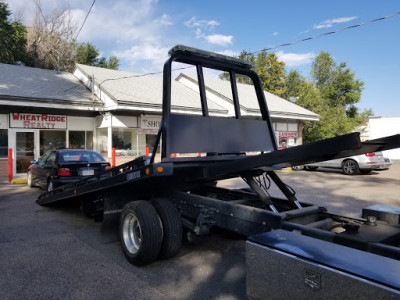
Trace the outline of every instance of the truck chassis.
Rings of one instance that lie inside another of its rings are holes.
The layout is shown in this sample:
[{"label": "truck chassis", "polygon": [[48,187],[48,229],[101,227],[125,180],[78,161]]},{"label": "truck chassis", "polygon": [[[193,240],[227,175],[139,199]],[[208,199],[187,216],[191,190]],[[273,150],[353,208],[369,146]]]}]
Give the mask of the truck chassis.
[{"label": "truck chassis", "polygon": [[[373,282],[378,295],[400,296],[400,237],[399,212],[388,212],[387,208],[366,208],[362,218],[351,218],[329,213],[325,208],[297,201],[294,190],[282,181],[275,171],[287,167],[364,153],[392,149],[400,146],[400,135],[360,143],[358,132],[301,146],[278,150],[261,82],[249,62],[183,46],[177,46],[170,50],[170,56],[164,66],[163,103],[163,117],[152,155],[148,158],[144,156],[104,172],[40,195],[36,203],[42,205],[56,205],[60,203],[78,203],[86,214],[94,215],[103,220],[103,233],[109,231],[117,223],[122,248],[128,261],[137,266],[147,264],[161,258],[173,257],[181,247],[183,232],[190,238],[208,234],[213,227],[223,228],[248,237],[247,246],[247,293],[250,298],[263,298],[270,288],[281,292],[278,278],[287,276],[279,273],[280,265],[272,275],[268,270],[256,267],[258,259],[254,255],[267,261],[273,256],[286,256],[298,258],[304,276],[299,279],[306,291],[332,293],[321,281],[318,272],[303,271],[314,264],[322,265],[333,270],[338,274],[349,274],[360,282]],[[188,64],[196,68],[202,112],[201,116],[175,114],[171,112],[171,74],[173,61]],[[203,73],[203,67],[229,72],[235,112],[234,118],[221,118],[210,116],[208,108]],[[253,83],[262,118],[255,120],[242,117],[236,81],[236,74],[248,76]],[[228,189],[217,186],[218,181],[237,177],[243,179],[250,188],[244,189]],[[390,267],[390,272],[365,270],[364,265],[355,270],[350,261],[359,256],[366,265]],[[271,183],[275,184],[285,197],[279,198],[271,196],[268,189]],[[337,255],[324,256],[330,245],[335,248],[335,252],[348,255],[348,260],[344,261]],[[203,156],[174,157],[174,153],[199,153],[207,153]],[[161,162],[155,163],[156,149],[161,145]],[[269,284],[260,284],[264,279]]]}]

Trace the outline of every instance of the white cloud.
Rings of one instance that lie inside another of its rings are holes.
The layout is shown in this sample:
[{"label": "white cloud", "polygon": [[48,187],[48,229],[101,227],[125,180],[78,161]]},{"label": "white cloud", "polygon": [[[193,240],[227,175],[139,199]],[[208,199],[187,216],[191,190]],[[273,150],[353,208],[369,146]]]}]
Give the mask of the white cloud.
[{"label": "white cloud", "polygon": [[141,71],[142,72],[148,72],[156,70],[161,70],[164,63],[168,57],[169,47],[165,47],[161,45],[154,43],[148,43],[135,46],[132,46],[128,49],[113,52],[113,56],[114,55],[121,59],[128,61],[131,66],[137,65],[139,61],[148,61],[144,63],[149,65],[143,69],[143,65]]},{"label": "white cloud", "polygon": [[[229,35],[218,34],[214,33],[215,27],[220,25],[219,21],[213,20],[199,20],[194,16],[184,23],[184,25],[189,28],[193,28],[197,39],[204,39],[209,43],[214,45],[225,46],[233,44],[233,36]],[[206,34],[205,31],[210,33],[212,34]]]},{"label": "white cloud", "polygon": [[169,26],[173,25],[172,20],[171,22],[171,17],[169,15],[165,14],[163,14],[161,18],[155,21],[159,21],[161,24]]},{"label": "white cloud", "polygon": [[198,20],[194,15],[192,18],[185,22],[184,21],[184,25],[190,28],[197,28],[201,29],[214,30],[215,27],[220,25],[220,23],[214,20]]},{"label": "white cloud", "polygon": [[206,41],[212,44],[218,45],[221,46],[225,46],[232,45],[233,43],[233,36],[229,36],[218,34],[215,34],[211,35],[205,36]]},{"label": "white cloud", "polygon": [[225,50],[223,51],[218,51],[217,53],[228,56],[234,57],[238,57],[240,54],[239,52],[230,50]]},{"label": "white cloud", "polygon": [[282,51],[275,52],[279,60],[285,62],[286,66],[291,67],[298,66],[311,63],[313,58],[316,56],[314,53],[305,53],[301,54],[293,53],[286,53]]},{"label": "white cloud", "polygon": [[353,20],[357,18],[356,16],[351,16],[353,17],[344,17],[332,19],[326,20],[318,24],[313,26],[313,29],[318,29],[329,28],[336,24],[339,24],[348,22]]},{"label": "white cloud", "polygon": [[273,32],[273,36],[278,36],[279,33],[277,32]]}]

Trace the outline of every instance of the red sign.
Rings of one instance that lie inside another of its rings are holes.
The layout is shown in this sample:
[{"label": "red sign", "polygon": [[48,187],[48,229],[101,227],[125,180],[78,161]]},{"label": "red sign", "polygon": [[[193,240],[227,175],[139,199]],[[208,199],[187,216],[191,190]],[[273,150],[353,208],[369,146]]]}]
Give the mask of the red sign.
[{"label": "red sign", "polygon": [[67,129],[67,117],[62,115],[37,114],[23,113],[10,113],[10,128],[19,128],[42,129]]},{"label": "red sign", "polygon": [[147,134],[156,135],[157,135],[158,131],[157,130],[141,129],[137,129],[137,133]]},{"label": "red sign", "polygon": [[296,132],[279,132],[279,137],[298,137],[298,133]]}]

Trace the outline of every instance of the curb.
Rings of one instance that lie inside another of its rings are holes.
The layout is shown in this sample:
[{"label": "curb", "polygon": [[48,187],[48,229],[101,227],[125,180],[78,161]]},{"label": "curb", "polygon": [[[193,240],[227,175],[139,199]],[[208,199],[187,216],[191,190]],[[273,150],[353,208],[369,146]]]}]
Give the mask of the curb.
[{"label": "curb", "polygon": [[25,178],[22,178],[18,179],[13,179],[11,182],[11,184],[20,184],[27,183],[27,179]]}]

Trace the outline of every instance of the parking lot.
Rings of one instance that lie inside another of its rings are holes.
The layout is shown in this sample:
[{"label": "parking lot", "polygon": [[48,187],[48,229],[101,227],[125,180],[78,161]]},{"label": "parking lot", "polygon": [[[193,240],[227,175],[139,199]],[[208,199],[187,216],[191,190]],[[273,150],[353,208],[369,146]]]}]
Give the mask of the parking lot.
[{"label": "parking lot", "polygon": [[[67,208],[41,207],[34,202],[42,191],[36,188],[32,189],[20,184],[9,184],[4,177],[0,183],[0,299],[176,299],[245,299],[245,263],[244,240],[232,238],[220,231],[216,231],[198,244],[184,244],[177,256],[168,260],[158,261],[150,265],[139,268],[129,264],[124,257],[118,242],[103,243],[101,232],[101,225],[86,217],[77,209]],[[400,206],[400,162],[395,162],[389,170],[373,172],[367,175],[347,176],[335,170],[321,169],[314,171],[279,171],[280,177],[298,193],[296,195],[301,202],[306,202],[327,207],[330,212],[351,216],[360,216],[362,208],[376,203],[392,206]],[[225,186],[238,188],[244,185],[234,179],[221,183]]]}]

